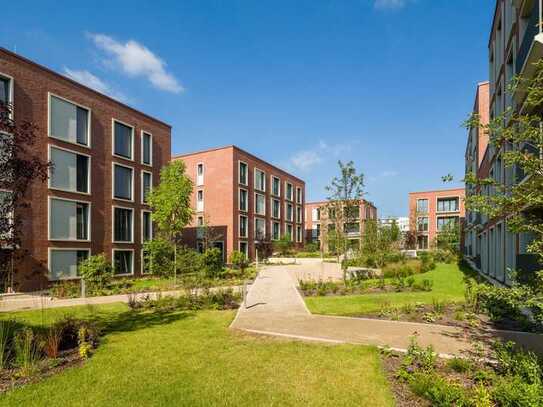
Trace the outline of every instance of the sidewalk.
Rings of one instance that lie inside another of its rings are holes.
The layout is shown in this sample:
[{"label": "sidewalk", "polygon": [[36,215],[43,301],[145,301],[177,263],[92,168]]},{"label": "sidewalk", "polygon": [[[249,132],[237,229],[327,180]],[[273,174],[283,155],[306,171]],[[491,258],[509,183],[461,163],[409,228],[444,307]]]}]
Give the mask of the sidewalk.
[{"label": "sidewalk", "polygon": [[[460,328],[441,325],[390,321],[370,319],[312,315],[307,308],[296,288],[288,266],[284,267],[273,266],[263,269],[250,290],[247,299],[247,307],[241,307],[231,328],[254,333],[332,343],[348,343],[384,346],[403,351],[408,347],[412,336],[416,336],[419,344],[423,346],[433,345],[435,351],[443,356],[459,355],[472,350],[470,333]],[[493,331],[486,334],[516,342],[543,352],[543,336],[534,334],[500,331]]]}]

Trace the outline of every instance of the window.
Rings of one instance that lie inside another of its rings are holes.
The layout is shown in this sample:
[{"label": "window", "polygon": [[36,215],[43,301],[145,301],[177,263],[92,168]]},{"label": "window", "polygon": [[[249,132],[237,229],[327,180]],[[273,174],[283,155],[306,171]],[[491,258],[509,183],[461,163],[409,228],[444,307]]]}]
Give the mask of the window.
[{"label": "window", "polygon": [[245,254],[246,258],[248,258],[248,243],[244,241],[240,241],[239,244],[239,250],[240,252]]},{"label": "window", "polygon": [[428,232],[429,228],[429,218],[427,217],[419,217],[418,220],[418,224],[417,228],[419,232]]},{"label": "window", "polygon": [[313,208],[312,211],[312,220],[315,221],[320,221],[321,217],[321,209],[319,208]]},{"label": "window", "polygon": [[90,213],[89,208],[89,203],[55,198],[50,198],[50,204],[49,227],[49,240],[89,240]]},{"label": "window", "polygon": [[344,226],[344,232],[347,234],[360,234],[360,223],[354,222],[352,223],[345,223]]},{"label": "window", "polygon": [[248,185],[248,166],[247,164],[243,162],[239,162],[239,183],[243,185]]},{"label": "window", "polygon": [[296,242],[300,243],[301,241],[302,243],[302,228],[301,226],[297,226],[296,229]]},{"label": "window", "polygon": [[280,211],[281,213],[280,206],[280,200],[276,199],[272,199],[272,217],[276,219],[280,219]]},{"label": "window", "polygon": [[129,167],[122,166],[117,164],[113,164],[114,172],[114,198],[118,199],[129,200],[133,200],[133,169]]},{"label": "window", "polygon": [[147,195],[151,192],[152,188],[152,174],[148,172],[144,171],[142,171],[142,201],[143,203],[147,203]]},{"label": "window", "polygon": [[459,222],[459,217],[455,216],[451,217],[438,217],[437,220],[437,230],[440,231],[446,231],[446,230],[450,231],[457,227],[457,226]]},{"label": "window", "polygon": [[52,165],[50,172],[50,188],[73,192],[90,193],[89,185],[90,169],[90,157],[54,147],[50,146],[50,157]]},{"label": "window", "polygon": [[71,279],[79,277],[78,267],[81,262],[82,261],[89,257],[89,249],[82,250],[72,249],[50,249],[49,254],[49,278],[52,280]]},{"label": "window", "polygon": [[422,235],[424,236],[418,236],[417,239],[417,246],[418,250],[427,250],[429,246],[428,245],[428,236],[426,235]]},{"label": "window", "polygon": [[292,241],[294,240],[293,231],[293,225],[289,224],[286,224],[285,229],[285,233],[288,238]]},{"label": "window", "polygon": [[0,77],[0,102],[2,102],[6,104],[11,102],[12,101],[11,96],[11,79],[1,76]]},{"label": "window", "polygon": [[204,225],[204,217],[202,216],[198,216],[197,219],[197,226],[199,227],[203,227]]},{"label": "window", "polygon": [[204,165],[203,163],[199,163],[198,165],[197,163],[197,185],[200,186],[204,184]]},{"label": "window", "polygon": [[285,204],[286,208],[286,220],[291,222],[294,221],[293,205],[289,203],[287,203]]},{"label": "window", "polygon": [[417,212],[420,213],[428,213],[428,199],[421,199],[417,200]]},{"label": "window", "polygon": [[151,240],[153,237],[152,217],[151,212],[147,211],[143,211],[142,214],[142,240],[143,242]]},{"label": "window", "polygon": [[133,241],[133,210],[128,208],[114,207],[114,234],[113,238],[114,242],[127,242],[129,243]]},{"label": "window", "polygon": [[296,202],[299,204],[303,203],[302,202],[302,189],[298,187],[296,189]]},{"label": "window", "polygon": [[296,222],[298,223],[302,223],[302,208],[298,206],[296,209]]},{"label": "window", "polygon": [[204,210],[204,191],[202,190],[198,190],[197,193],[197,211],[199,212],[203,212]]},{"label": "window", "polygon": [[113,250],[113,271],[114,275],[122,275],[133,274],[133,266],[134,266],[133,262],[134,258],[133,259],[134,252],[131,250]]},{"label": "window", "polygon": [[293,201],[293,185],[287,182],[286,185],[286,199],[292,201]]},{"label": "window", "polygon": [[459,198],[438,198],[437,203],[437,212],[455,212],[459,210]]},{"label": "window", "polygon": [[273,176],[272,179],[272,194],[275,196],[279,197],[280,195],[280,179],[277,177]]},{"label": "window", "polygon": [[255,193],[255,213],[259,215],[265,215],[266,213],[265,200],[265,196],[261,194]]},{"label": "window", "polygon": [[260,170],[256,169],[255,168],[254,176],[255,178],[254,183],[254,187],[256,190],[263,191],[263,193],[266,189],[266,176],[264,172]]},{"label": "window", "polygon": [[89,110],[76,105],[63,99],[50,95],[50,120],[49,137],[56,138],[68,142],[82,145],[89,146]]},{"label": "window", "polygon": [[272,240],[279,240],[280,238],[280,223],[278,222],[273,222],[272,225]]},{"label": "window", "polygon": [[114,143],[113,154],[120,157],[131,160],[133,159],[133,127],[124,124],[114,120]]},{"label": "window", "polygon": [[244,189],[239,189],[239,210],[247,212],[248,210],[248,191]]},{"label": "window", "polygon": [[239,237],[246,238],[248,237],[248,217],[244,216],[240,216],[239,219]]},{"label": "window", "polygon": [[152,135],[145,132],[142,132],[142,163],[151,166],[152,164],[152,147],[153,149],[152,142]]},{"label": "window", "polygon": [[264,219],[259,218],[255,218],[255,240],[264,240],[266,236],[266,223]]}]

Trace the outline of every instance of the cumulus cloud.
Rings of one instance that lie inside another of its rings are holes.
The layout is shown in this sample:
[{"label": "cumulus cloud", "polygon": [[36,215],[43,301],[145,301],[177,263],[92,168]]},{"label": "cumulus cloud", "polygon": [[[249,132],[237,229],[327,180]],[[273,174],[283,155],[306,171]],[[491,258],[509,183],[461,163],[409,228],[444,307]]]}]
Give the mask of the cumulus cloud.
[{"label": "cumulus cloud", "polygon": [[374,3],[374,7],[377,9],[398,9],[402,8],[408,4],[409,0],[375,0]]},{"label": "cumulus cloud", "polygon": [[106,83],[98,77],[86,70],[74,70],[64,67],[64,74],[71,79],[84,85],[99,92],[107,95],[122,102],[126,102],[127,98],[122,94],[112,89],[111,86]]},{"label": "cumulus cloud", "polygon": [[321,156],[315,151],[309,150],[305,150],[307,151],[302,151],[297,153],[291,158],[291,162],[293,166],[302,171],[306,171],[310,169],[321,162],[322,160]]},{"label": "cumulus cloud", "polygon": [[[95,46],[104,51],[109,57],[113,57],[113,66],[120,70],[127,75],[133,77],[144,77],[156,88],[165,91],[175,93],[179,93],[184,90],[182,86],[172,74],[166,71],[166,63],[143,45],[133,40],[122,43],[105,34],[88,34],[88,37],[94,42]],[[111,61],[106,59],[104,63],[111,63]]]},{"label": "cumulus cloud", "polygon": [[291,157],[290,162],[292,166],[301,171],[306,172],[317,165],[323,162],[327,158],[339,158],[343,155],[351,151],[354,145],[341,143],[331,144],[327,143],[321,140],[317,145],[312,148],[298,152]]}]

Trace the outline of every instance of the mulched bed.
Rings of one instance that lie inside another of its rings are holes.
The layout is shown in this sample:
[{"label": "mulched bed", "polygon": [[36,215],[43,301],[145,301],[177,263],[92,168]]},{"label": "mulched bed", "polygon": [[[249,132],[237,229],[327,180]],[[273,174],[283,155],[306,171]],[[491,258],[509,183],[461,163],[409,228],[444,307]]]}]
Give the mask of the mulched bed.
[{"label": "mulched bed", "polygon": [[58,359],[45,359],[39,362],[36,373],[29,377],[18,377],[18,369],[10,369],[0,370],[0,394],[28,384],[38,382],[46,378],[57,374],[66,369],[82,365],[84,361],[79,354],[78,348],[60,352]]},{"label": "mulched bed", "polygon": [[396,402],[396,406],[401,407],[408,407],[431,406],[430,402],[413,394],[406,383],[397,378],[397,372],[401,364],[401,354],[392,353],[389,355],[382,356],[382,364]]},{"label": "mulched bed", "polygon": [[388,293],[409,292],[424,292],[429,290],[406,287],[400,290],[398,290],[397,286],[387,285],[383,287],[374,286],[376,287],[361,287],[357,286],[349,287],[344,287],[340,286],[336,291],[327,291],[326,294],[319,293],[317,289],[305,290],[298,289],[302,296],[309,297],[339,297],[349,295],[355,295]]}]

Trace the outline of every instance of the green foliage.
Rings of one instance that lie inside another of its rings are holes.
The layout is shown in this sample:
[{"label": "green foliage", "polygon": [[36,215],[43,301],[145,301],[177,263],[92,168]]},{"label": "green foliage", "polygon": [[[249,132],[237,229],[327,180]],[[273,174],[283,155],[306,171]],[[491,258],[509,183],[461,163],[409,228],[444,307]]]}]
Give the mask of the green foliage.
[{"label": "green foliage", "polygon": [[192,295],[173,297],[175,296],[166,296],[155,299],[147,298],[133,301],[129,305],[134,310],[152,310],[162,312],[185,311],[194,311],[207,309],[218,310],[237,309],[241,300],[240,294],[230,289],[205,292],[200,295]]},{"label": "green foliage", "polygon": [[312,242],[310,243],[306,243],[304,247],[304,251],[307,252],[311,253],[315,253],[320,251],[320,245],[317,243]]},{"label": "green foliage", "polygon": [[169,241],[162,238],[155,238],[155,239],[144,242],[144,246],[143,250],[144,256],[144,260],[149,266],[150,272],[154,275],[168,277],[172,276],[174,272],[174,245]]},{"label": "green foliage", "polygon": [[458,373],[465,373],[471,370],[472,366],[471,362],[468,359],[464,358],[455,357],[447,361],[447,367]]},{"label": "green foliage", "polygon": [[9,360],[12,355],[13,349],[13,345],[15,330],[18,324],[15,320],[9,319],[0,321],[0,370],[6,368]]},{"label": "green foliage", "polygon": [[278,251],[282,256],[288,256],[292,251],[293,245],[292,238],[289,234],[285,234],[280,237],[280,239],[273,242],[273,246],[274,250]]},{"label": "green foliage", "polygon": [[243,274],[245,270],[249,265],[249,262],[245,254],[245,253],[238,251],[232,251],[230,255],[230,262],[232,265],[234,267],[241,270]]},{"label": "green foliage", "polygon": [[103,254],[90,256],[79,264],[78,269],[82,279],[86,282],[98,288],[104,288],[110,281],[113,276],[113,272],[111,264]]},{"label": "green foliage", "polygon": [[221,250],[217,248],[210,248],[205,251],[202,255],[202,264],[204,268],[206,275],[211,278],[218,278],[222,273],[224,264],[223,260],[223,256]]},{"label": "green foliage", "polygon": [[498,341],[494,346],[495,356],[498,363],[496,369],[500,374],[505,375],[518,376],[526,383],[531,384],[542,385],[543,373],[540,359],[532,352],[526,352],[521,349],[516,349],[513,342],[502,343]]},{"label": "green foliage", "polygon": [[463,406],[468,405],[468,399],[462,387],[457,384],[448,382],[447,380],[434,373],[428,373],[418,372],[411,375],[408,382],[411,390],[417,395],[425,398],[431,402],[433,406],[447,407],[452,406]]},{"label": "green foliage", "polygon": [[543,405],[543,392],[540,385],[531,384],[524,382],[522,378],[517,376],[511,377],[501,377],[497,379],[491,393],[492,397],[499,406],[516,407],[530,407]]},{"label": "green foliage", "polygon": [[25,377],[31,376],[37,371],[38,367],[37,365],[40,359],[40,350],[34,331],[29,327],[25,327],[15,335],[14,345],[15,353],[15,364],[19,369],[20,376]]},{"label": "green foliage", "polygon": [[178,251],[177,256],[177,269],[184,275],[197,275],[202,274],[204,268],[203,259],[203,255],[195,250],[190,248],[184,247]]}]

